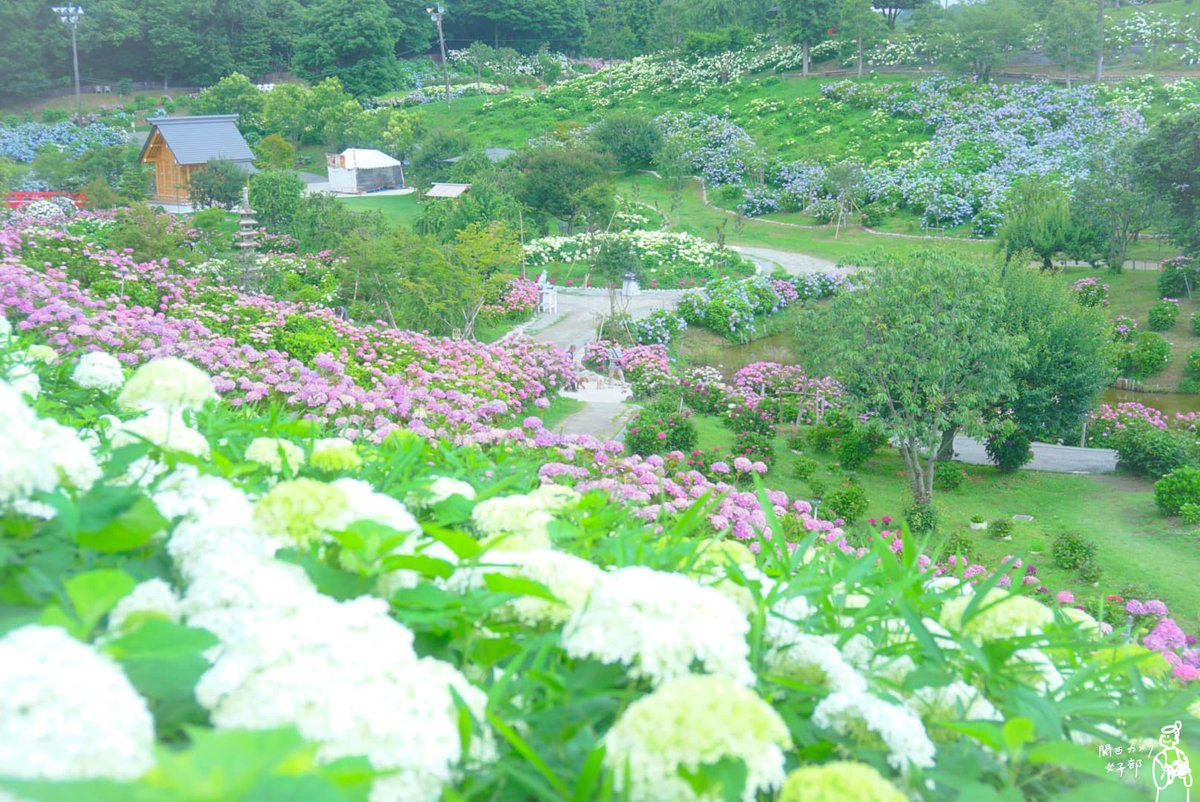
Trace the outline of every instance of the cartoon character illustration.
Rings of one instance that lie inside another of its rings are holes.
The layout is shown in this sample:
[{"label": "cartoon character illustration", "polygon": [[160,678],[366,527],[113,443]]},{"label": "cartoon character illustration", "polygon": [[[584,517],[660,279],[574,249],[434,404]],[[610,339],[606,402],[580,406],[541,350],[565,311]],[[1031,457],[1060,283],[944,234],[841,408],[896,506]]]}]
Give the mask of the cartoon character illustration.
[{"label": "cartoon character illustration", "polygon": [[[1156,802],[1180,799],[1190,802],[1190,788],[1192,784],[1192,776],[1188,756],[1179,748],[1181,723],[1177,721],[1172,724],[1161,728],[1159,740],[1160,750],[1155,754],[1153,762],[1153,778],[1156,788]],[[1184,794],[1178,794],[1181,786]],[[1174,786],[1178,779],[1180,786]],[[1166,795],[1162,792],[1171,789]]]}]

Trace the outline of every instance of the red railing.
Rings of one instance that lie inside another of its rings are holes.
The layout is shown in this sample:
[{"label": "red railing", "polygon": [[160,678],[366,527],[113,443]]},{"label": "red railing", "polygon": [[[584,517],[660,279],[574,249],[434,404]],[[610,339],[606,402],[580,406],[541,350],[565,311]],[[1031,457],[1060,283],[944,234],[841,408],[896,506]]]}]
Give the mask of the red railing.
[{"label": "red railing", "polygon": [[81,208],[87,200],[86,194],[80,193],[58,192],[10,192],[5,196],[4,203],[7,208],[20,208],[36,201],[52,199],[56,197],[70,198],[77,208]]}]

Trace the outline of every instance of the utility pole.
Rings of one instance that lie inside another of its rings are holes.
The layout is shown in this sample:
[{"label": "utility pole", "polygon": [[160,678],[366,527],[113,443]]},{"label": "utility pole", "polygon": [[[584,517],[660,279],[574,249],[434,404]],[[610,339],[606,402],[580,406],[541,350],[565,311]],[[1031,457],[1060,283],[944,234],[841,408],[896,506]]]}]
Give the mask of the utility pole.
[{"label": "utility pole", "polygon": [[445,85],[445,96],[447,105],[450,105],[451,99],[451,94],[443,26],[444,9],[440,4],[435,7],[430,7],[426,9],[437,26]]},{"label": "utility pole", "polygon": [[52,7],[53,11],[57,14],[61,22],[69,25],[71,29],[71,40],[73,60],[76,107],[77,111],[76,116],[81,118],[81,92],[79,66],[77,48],[77,29],[80,18],[84,13],[82,7],[74,4]]}]

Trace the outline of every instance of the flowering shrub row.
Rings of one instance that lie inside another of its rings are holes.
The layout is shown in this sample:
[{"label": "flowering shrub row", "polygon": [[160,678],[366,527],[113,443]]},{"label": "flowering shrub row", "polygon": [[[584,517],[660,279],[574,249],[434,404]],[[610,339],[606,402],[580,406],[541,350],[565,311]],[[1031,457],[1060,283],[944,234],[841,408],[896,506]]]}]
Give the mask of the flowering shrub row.
[{"label": "flowering shrub row", "polygon": [[533,269],[552,263],[571,263],[589,261],[594,257],[605,240],[612,239],[628,242],[641,260],[648,281],[664,288],[677,284],[682,287],[687,279],[711,280],[724,276],[744,276],[754,274],[753,266],[736,253],[695,236],[680,232],[629,230],[616,232],[583,233],[568,237],[558,236],[543,238],[529,243],[525,249],[527,264]]},{"label": "flowering shrub row", "polygon": [[677,314],[690,325],[702,326],[735,341],[748,341],[759,335],[763,319],[777,314],[798,301],[828,297],[845,285],[844,278],[827,274],[807,274],[801,276],[782,278],[768,278],[760,276],[747,279],[723,279],[712,282],[702,289],[686,293],[678,302]]},{"label": "flowering shrub row", "polygon": [[[564,385],[572,367],[563,352],[522,339],[495,345],[450,341],[377,325],[359,326],[337,318],[332,310],[243,293],[201,276],[183,274],[180,266],[158,263],[134,263],[127,255],[91,249],[86,241],[59,231],[6,228],[0,235],[6,257],[0,267],[0,311],[25,331],[36,331],[59,350],[107,350],[127,365],[162,356],[180,356],[212,370],[218,392],[232,405],[277,401],[336,426],[352,439],[364,436],[379,439],[399,426],[427,435],[469,433],[519,413],[524,407],[549,405],[549,395]],[[512,303],[526,305],[519,294]]]}]

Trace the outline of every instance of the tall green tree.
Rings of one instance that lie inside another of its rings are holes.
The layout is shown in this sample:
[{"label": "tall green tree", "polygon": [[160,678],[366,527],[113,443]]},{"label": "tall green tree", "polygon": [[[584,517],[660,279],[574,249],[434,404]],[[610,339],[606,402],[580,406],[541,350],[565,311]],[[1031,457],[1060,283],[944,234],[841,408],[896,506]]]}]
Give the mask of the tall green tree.
[{"label": "tall green tree", "polygon": [[1012,392],[997,405],[1031,440],[1054,442],[1076,431],[1113,377],[1107,354],[1111,339],[1111,323],[1101,309],[1080,305],[1069,289],[1058,279],[1027,269],[1007,271],[1002,283],[1004,294],[1003,327],[1012,334],[1023,338],[1025,362],[1015,371]]},{"label": "tall green tree", "polygon": [[0,4],[0,75],[6,76],[6,80],[0,83],[0,97],[33,97],[46,90],[57,76],[63,74],[70,69],[70,36],[66,26],[61,24],[50,8],[51,4],[36,0],[7,0]]},{"label": "tall green tree", "polygon": [[304,182],[292,172],[281,170],[265,170],[253,176],[250,182],[249,199],[257,219],[270,231],[283,232],[287,230],[300,206],[305,186]]},{"label": "tall green tree", "polygon": [[940,43],[950,65],[959,71],[970,74],[980,80],[989,80],[994,70],[1004,64],[1009,54],[1023,43],[1028,29],[1028,16],[1017,0],[988,0],[986,2],[963,5],[957,8],[956,12],[945,16],[940,27]]},{"label": "tall green tree", "polygon": [[189,189],[193,202],[200,207],[218,206],[230,210],[242,199],[243,191],[247,184],[248,174],[239,166],[224,160],[211,160],[205,167],[193,173],[189,180]]},{"label": "tall green tree", "polygon": [[927,4],[930,0],[871,0],[872,6],[881,12],[890,31],[895,29],[897,18],[902,11],[913,10]]},{"label": "tall green tree", "polygon": [[811,65],[811,50],[814,45],[822,41],[830,35],[830,30],[835,28],[838,19],[837,0],[789,0],[781,5],[781,11],[785,28],[793,39],[801,43],[802,49],[802,75],[808,76]]},{"label": "tall green tree", "polygon": [[1030,252],[1041,258],[1044,271],[1052,269],[1054,256],[1071,248],[1072,236],[1069,201],[1065,192],[1060,186],[1044,178],[1027,180],[1015,190],[1004,219],[996,235],[997,247],[1004,253],[1006,265],[1017,253]]},{"label": "tall green tree", "polygon": [[608,175],[608,158],[594,151],[550,147],[540,150],[529,159],[516,192],[518,199],[532,210],[566,222],[571,231],[586,217],[591,226],[602,226],[607,222],[602,216],[612,209],[614,190]]},{"label": "tall green tree", "polygon": [[447,10],[444,24],[448,41],[456,46],[479,40],[490,43],[495,47],[507,46],[526,53],[536,52],[542,44],[548,45],[552,50],[577,53],[587,36],[587,15],[583,0],[462,0]]},{"label": "tall green tree", "polygon": [[357,96],[379,94],[393,87],[396,79],[395,54],[398,31],[386,0],[317,0],[306,11],[304,19],[305,32],[296,44],[295,66],[303,74],[313,80],[329,77],[338,77],[347,90]]},{"label": "tall green tree", "polygon": [[1110,153],[1094,161],[1085,177],[1075,185],[1071,202],[1070,216],[1074,242],[1069,252],[1073,257],[1086,260],[1103,259],[1112,272],[1121,272],[1130,246],[1143,231],[1149,228],[1162,213],[1162,203],[1138,178],[1138,171],[1133,142],[1115,143]]},{"label": "tall green tree", "polygon": [[1166,222],[1172,241],[1190,255],[1200,257],[1200,109],[1192,109],[1181,114],[1168,116],[1159,120],[1135,150],[1139,178],[1150,193],[1163,200],[1166,207]]},{"label": "tall green tree", "polygon": [[1085,67],[1095,55],[1096,40],[1099,35],[1097,20],[1093,13],[1092,0],[1054,0],[1048,9],[1044,24],[1043,51],[1064,68],[1067,88],[1071,88],[1073,71]]},{"label": "tall green tree", "polygon": [[837,36],[841,39],[853,42],[855,46],[857,76],[861,78],[863,74],[864,54],[865,50],[886,38],[888,27],[883,16],[873,8],[869,0],[841,0],[837,8]]},{"label": "tall green tree", "polygon": [[878,254],[868,258],[860,289],[837,296],[813,321],[825,333],[818,343],[820,362],[843,383],[856,408],[874,413],[901,453],[915,504],[925,506],[932,502],[934,473],[944,433],[957,427],[979,435],[988,429],[983,414],[1000,399],[1013,393],[1013,372],[1024,364],[1021,354],[1024,338],[1007,330],[1004,323],[1004,295],[992,267],[946,251],[929,250],[902,257]]}]

